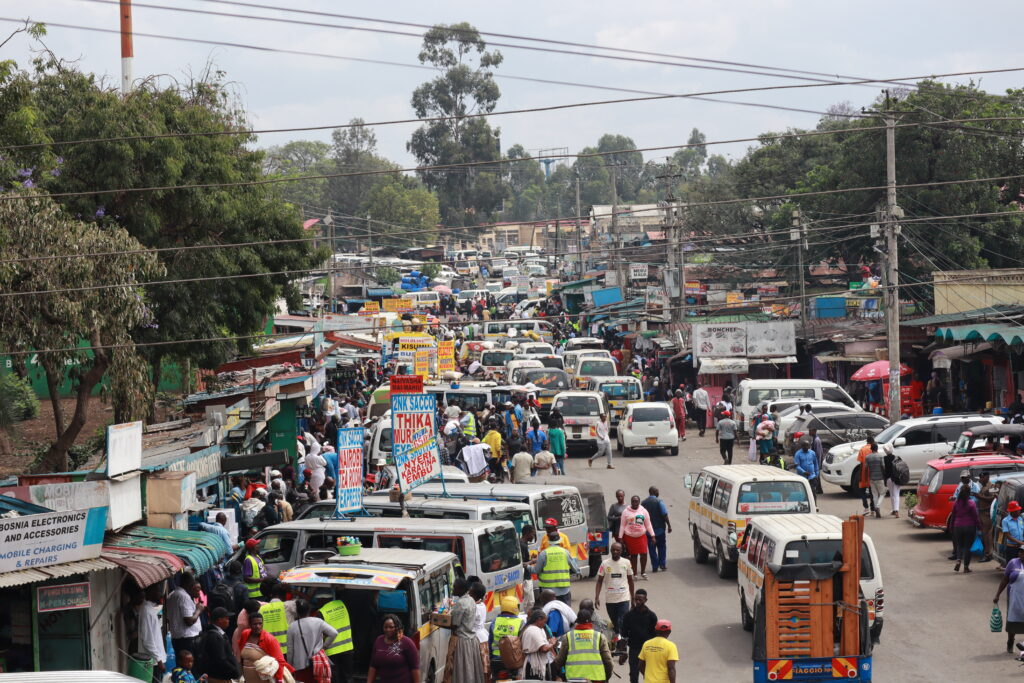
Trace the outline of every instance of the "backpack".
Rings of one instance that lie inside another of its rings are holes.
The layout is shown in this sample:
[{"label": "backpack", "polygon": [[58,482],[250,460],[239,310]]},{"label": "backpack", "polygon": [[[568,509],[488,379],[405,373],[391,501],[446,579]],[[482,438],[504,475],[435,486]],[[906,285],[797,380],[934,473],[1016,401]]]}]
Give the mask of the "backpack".
[{"label": "backpack", "polygon": [[910,480],[910,471],[908,465],[897,455],[892,462],[892,474],[894,483],[900,486],[903,486],[908,484]]},{"label": "backpack", "polygon": [[208,605],[211,611],[217,607],[223,607],[232,613],[235,612],[235,596],[232,588],[224,583],[219,583],[208,592]]},{"label": "backpack", "polygon": [[521,640],[519,636],[506,636],[501,637],[498,642],[498,646],[501,660],[504,667],[510,670],[519,670],[525,663],[526,658],[522,645]]}]

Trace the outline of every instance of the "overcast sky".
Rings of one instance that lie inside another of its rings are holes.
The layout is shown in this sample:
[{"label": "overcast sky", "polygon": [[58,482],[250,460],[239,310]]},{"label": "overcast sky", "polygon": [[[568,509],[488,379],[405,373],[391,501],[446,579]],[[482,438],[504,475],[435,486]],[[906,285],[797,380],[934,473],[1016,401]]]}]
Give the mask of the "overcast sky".
[{"label": "overcast sky", "polygon": [[[246,2],[428,24],[468,21],[481,30],[867,78],[890,78],[1024,66],[1015,2],[968,3],[962,0],[837,2],[774,0],[709,1],[518,0],[514,2],[391,0],[377,4],[320,0],[242,0]],[[417,69],[135,36],[135,78],[161,75],[184,79],[212,63],[227,74],[257,128],[340,124],[359,116],[368,122],[411,117],[410,92],[432,74]],[[504,149],[518,142],[528,149],[561,148],[577,151],[607,132],[630,135],[639,147],[684,144],[693,126],[703,131],[709,141],[751,137],[766,131],[815,125],[818,115],[716,103],[669,100],[496,117]],[[134,10],[134,28],[139,32],[417,64],[419,38],[324,27],[330,23],[413,31],[417,29],[240,7],[204,0],[138,0]],[[657,92],[680,93],[800,83],[784,78],[502,48],[505,60],[496,73]],[[118,29],[118,5],[107,0],[1,0],[3,18],[24,18],[29,10],[33,20]],[[120,77],[119,36],[51,26],[45,42],[54,52],[118,84]],[[499,79],[502,94],[498,111],[631,96],[597,89]],[[867,106],[878,93],[878,87],[834,86],[721,97],[822,111],[839,101]],[[377,127],[381,151],[402,164],[414,164],[404,145],[414,127],[408,124]],[[150,8],[144,3],[304,20],[322,24],[311,26],[183,13]],[[1024,84],[1024,72],[980,76],[983,87],[993,93]],[[0,50],[0,56],[28,64],[31,41],[19,36]],[[260,144],[271,145],[297,138],[329,139],[329,131],[263,136]],[[712,148],[734,157],[743,153],[746,143]]]}]

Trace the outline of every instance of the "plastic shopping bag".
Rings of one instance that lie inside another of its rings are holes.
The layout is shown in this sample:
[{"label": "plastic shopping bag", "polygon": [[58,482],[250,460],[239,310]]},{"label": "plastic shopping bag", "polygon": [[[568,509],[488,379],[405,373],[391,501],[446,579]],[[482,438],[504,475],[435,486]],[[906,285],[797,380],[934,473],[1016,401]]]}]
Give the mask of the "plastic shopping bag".
[{"label": "plastic shopping bag", "polygon": [[981,535],[979,532],[976,536],[971,548],[971,552],[973,555],[980,556],[984,554],[984,546]]},{"label": "plastic shopping bag", "polygon": [[756,463],[759,461],[757,444],[755,440],[751,438],[749,447],[748,452],[748,461],[752,463]]},{"label": "plastic shopping bag", "polygon": [[992,608],[990,619],[990,632],[998,632],[1002,631],[1003,621],[1001,612],[998,606]]}]

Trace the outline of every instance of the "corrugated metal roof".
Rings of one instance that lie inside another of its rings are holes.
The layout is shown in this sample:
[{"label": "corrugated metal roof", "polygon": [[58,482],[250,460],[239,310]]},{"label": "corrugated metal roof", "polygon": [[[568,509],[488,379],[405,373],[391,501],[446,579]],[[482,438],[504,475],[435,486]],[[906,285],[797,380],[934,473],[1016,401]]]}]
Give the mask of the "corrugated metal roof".
[{"label": "corrugated metal roof", "polygon": [[132,576],[140,588],[144,588],[170,577],[183,566],[178,558],[168,553],[139,553],[107,546],[104,546],[101,557],[120,566]]},{"label": "corrugated metal roof", "polygon": [[20,515],[27,515],[43,513],[52,511],[51,509],[31,503],[12,497],[4,495],[0,495],[0,513],[12,512],[16,512]]},{"label": "corrugated metal roof", "polygon": [[173,554],[183,559],[199,574],[204,573],[220,561],[231,550],[219,535],[200,531],[190,531],[139,526],[131,528],[112,538],[108,545],[120,548],[133,548],[157,550]]},{"label": "corrugated metal roof", "polygon": [[943,325],[951,323],[970,321],[980,321],[988,319],[997,319],[1005,322],[1005,316],[1024,316],[1024,305],[998,304],[992,306],[960,312],[936,315],[920,318],[904,320],[899,323],[904,326],[924,326]]},{"label": "corrugated metal roof", "polygon": [[63,563],[45,567],[14,571],[0,574],[0,588],[9,587],[38,582],[101,570],[116,569],[117,565],[101,558]]}]

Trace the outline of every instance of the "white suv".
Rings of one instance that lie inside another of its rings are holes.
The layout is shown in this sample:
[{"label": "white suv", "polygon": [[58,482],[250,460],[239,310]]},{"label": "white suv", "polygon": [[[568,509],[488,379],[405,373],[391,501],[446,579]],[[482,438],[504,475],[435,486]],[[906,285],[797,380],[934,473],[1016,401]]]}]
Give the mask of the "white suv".
[{"label": "white suv", "polygon": [[678,434],[669,404],[661,402],[640,402],[627,405],[625,412],[619,420],[616,439],[624,457],[641,450],[659,450],[668,449],[672,455],[679,455]]},{"label": "white suv", "polygon": [[[895,454],[905,461],[910,471],[911,483],[916,482],[925,469],[928,461],[947,455],[963,431],[979,425],[1003,423],[1000,417],[974,414],[948,414],[909,419],[895,422],[874,437],[880,447],[891,442]],[[849,491],[859,486],[860,470],[857,454],[866,442],[857,441],[835,446],[828,451],[822,467],[822,478],[827,482],[838,485]]]}]

